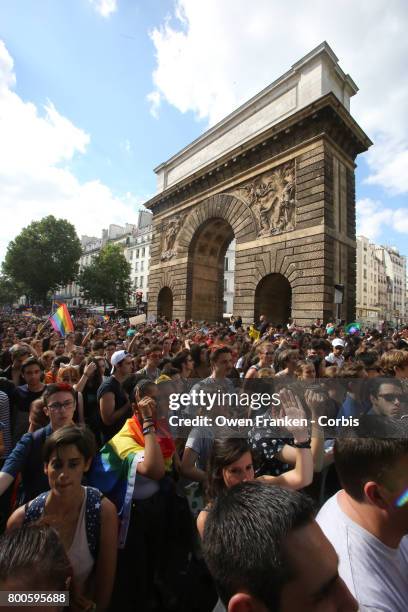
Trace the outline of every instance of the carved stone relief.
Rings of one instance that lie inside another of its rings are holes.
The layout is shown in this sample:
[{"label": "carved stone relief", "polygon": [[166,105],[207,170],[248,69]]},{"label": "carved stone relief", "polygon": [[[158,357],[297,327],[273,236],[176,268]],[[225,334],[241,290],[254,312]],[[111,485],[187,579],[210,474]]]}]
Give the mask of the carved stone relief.
[{"label": "carved stone relief", "polygon": [[163,261],[170,259],[177,254],[177,238],[183,224],[183,219],[181,215],[172,218],[167,221],[163,222],[161,234],[162,237],[161,242],[161,254],[160,259]]},{"label": "carved stone relief", "polygon": [[274,235],[295,229],[295,172],[294,163],[290,162],[272,170],[237,188],[232,194],[240,198],[253,210],[258,226],[258,236]]}]

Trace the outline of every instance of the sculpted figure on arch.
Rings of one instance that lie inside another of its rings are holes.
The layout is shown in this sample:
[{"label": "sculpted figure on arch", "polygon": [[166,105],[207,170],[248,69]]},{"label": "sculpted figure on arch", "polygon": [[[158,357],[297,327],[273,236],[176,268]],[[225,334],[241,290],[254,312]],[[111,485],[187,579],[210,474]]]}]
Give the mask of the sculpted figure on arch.
[{"label": "sculpted figure on arch", "polygon": [[242,199],[251,207],[255,214],[258,224],[258,236],[264,236],[277,234],[286,231],[294,230],[295,224],[295,173],[293,163],[288,163],[258,177],[249,183],[241,187],[237,190]]},{"label": "sculpted figure on arch", "polygon": [[176,242],[177,237],[183,224],[181,216],[173,217],[169,221],[165,222],[162,232],[162,238],[161,261],[171,259],[175,255],[177,251]]}]

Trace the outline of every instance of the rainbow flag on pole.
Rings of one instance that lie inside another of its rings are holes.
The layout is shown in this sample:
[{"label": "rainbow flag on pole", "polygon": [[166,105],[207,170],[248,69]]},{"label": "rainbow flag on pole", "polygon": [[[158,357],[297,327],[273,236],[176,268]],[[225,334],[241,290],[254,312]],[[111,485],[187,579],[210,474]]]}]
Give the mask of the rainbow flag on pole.
[{"label": "rainbow flag on pole", "polygon": [[55,331],[60,332],[61,336],[65,336],[66,334],[74,331],[74,326],[67,307],[66,304],[61,304],[58,308],[54,314],[49,318],[51,324]]}]

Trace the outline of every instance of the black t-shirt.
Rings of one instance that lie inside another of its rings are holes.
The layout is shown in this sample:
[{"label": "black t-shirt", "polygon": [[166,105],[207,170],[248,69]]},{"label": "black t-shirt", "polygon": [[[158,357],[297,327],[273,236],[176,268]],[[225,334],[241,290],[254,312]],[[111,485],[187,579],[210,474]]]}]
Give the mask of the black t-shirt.
[{"label": "black t-shirt", "polygon": [[45,384],[40,391],[30,391],[27,384],[17,387],[14,396],[14,414],[12,414],[12,426],[14,442],[17,442],[24,433],[26,433],[29,427],[29,412],[31,403],[42,396],[45,389]]},{"label": "black t-shirt", "polygon": [[[127,397],[119,381],[113,376],[102,383],[97,392],[97,398],[99,409],[100,411],[100,399],[107,393],[113,393],[115,401],[115,405],[114,410],[117,411],[127,402]],[[131,411],[129,407],[129,412],[125,415],[113,425],[106,425],[102,423],[101,427],[105,440],[106,441],[110,440],[123,426],[127,418],[131,417]]]},{"label": "black t-shirt", "polygon": [[16,387],[15,397],[14,399],[17,410],[24,412],[29,412],[30,406],[33,401],[39,398],[43,395],[45,388],[45,384],[40,391],[30,391],[27,384]]}]

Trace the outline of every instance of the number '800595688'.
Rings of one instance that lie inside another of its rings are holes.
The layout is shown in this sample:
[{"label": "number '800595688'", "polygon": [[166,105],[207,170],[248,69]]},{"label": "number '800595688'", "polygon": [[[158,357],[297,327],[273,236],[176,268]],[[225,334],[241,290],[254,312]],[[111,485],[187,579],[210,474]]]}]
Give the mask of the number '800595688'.
[{"label": "number '800595688'", "polygon": [[43,604],[53,605],[57,604],[64,605],[69,605],[69,597],[68,592],[41,592],[39,591],[35,592],[21,591],[19,592],[16,591],[12,592],[3,593],[3,597],[0,597],[1,601],[0,606],[3,602],[8,604],[21,605],[27,604],[36,605],[45,605]]}]

